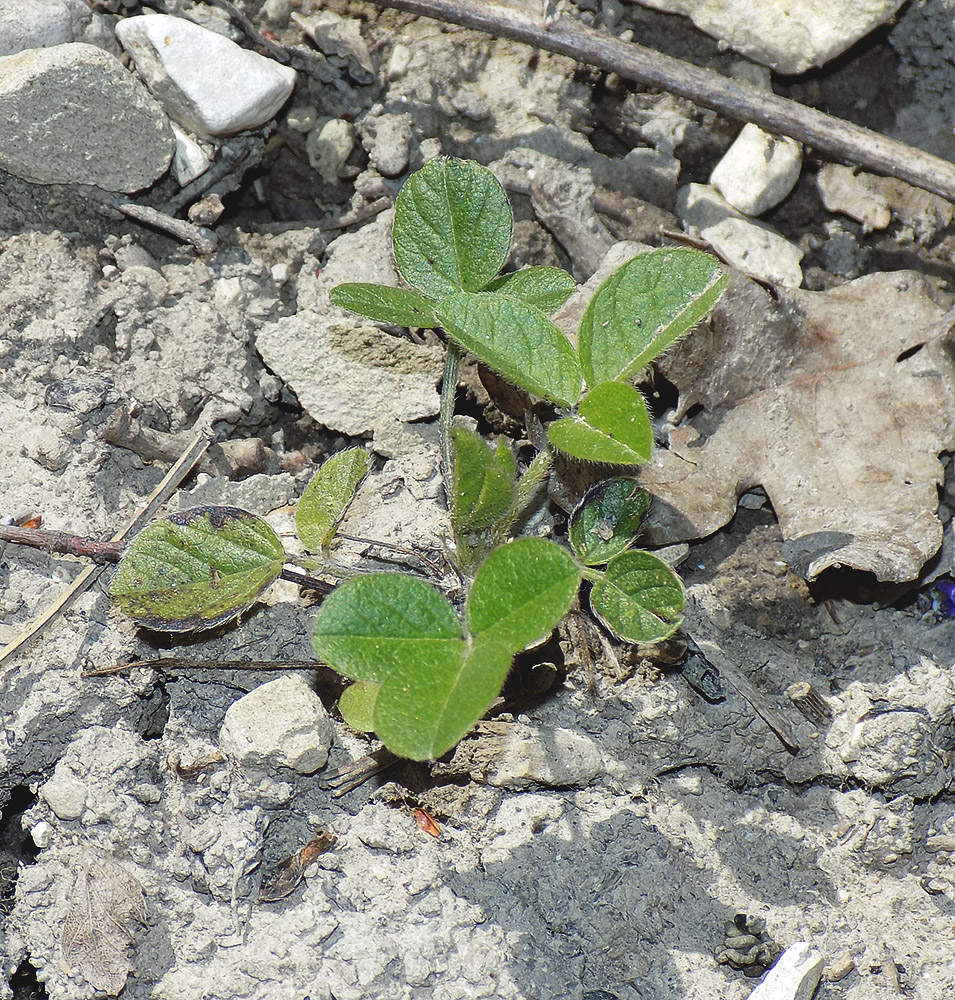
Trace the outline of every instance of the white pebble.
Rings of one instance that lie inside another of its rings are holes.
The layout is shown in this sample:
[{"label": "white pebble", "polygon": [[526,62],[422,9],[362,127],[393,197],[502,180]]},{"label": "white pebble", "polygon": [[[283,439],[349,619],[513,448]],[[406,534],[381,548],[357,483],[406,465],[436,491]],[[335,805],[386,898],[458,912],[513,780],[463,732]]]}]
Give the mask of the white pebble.
[{"label": "white pebble", "polygon": [[793,189],[801,171],[802,153],[800,144],[791,138],[771,136],[753,123],[745,125],[737,138],[711,173],[710,183],[735,208],[747,215],[758,216],[779,204]]}]

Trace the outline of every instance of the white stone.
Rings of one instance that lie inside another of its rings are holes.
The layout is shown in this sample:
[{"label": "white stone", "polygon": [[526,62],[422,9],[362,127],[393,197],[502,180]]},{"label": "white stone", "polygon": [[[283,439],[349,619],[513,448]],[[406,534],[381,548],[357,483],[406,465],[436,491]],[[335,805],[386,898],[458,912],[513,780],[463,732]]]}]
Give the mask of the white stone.
[{"label": "white stone", "polygon": [[91,20],[92,12],[86,0],[0,0],[0,56],[10,55],[24,50],[58,45],[78,40],[85,26]]},{"label": "white stone", "polygon": [[233,703],[228,710],[219,737],[221,748],[241,764],[253,767],[277,765],[289,767],[303,774],[312,774],[326,764],[332,737],[332,724],[319,697],[300,675],[287,675],[262,685]]},{"label": "white stone", "polygon": [[327,121],[319,128],[314,129],[307,137],[305,147],[311,165],[327,183],[337,183],[339,179],[339,172],[349,157],[355,145],[355,129],[350,123],[342,119],[332,119]]},{"label": "white stone", "polygon": [[133,59],[138,71],[171,118],[198,135],[226,136],[261,126],[275,115],[291,94],[296,78],[295,71],[257,53],[241,47],[225,37],[184,19],[168,15],[151,14],[123,19],[117,24],[116,35]]},{"label": "white stone", "polygon": [[739,0],[636,0],[645,6],[664,11],[689,16],[699,28],[738,52],[783,74],[799,74],[812,67],[821,66],[847,49],[878,26],[891,20],[905,0],[855,0],[835,4],[830,0]]},{"label": "white stone", "polygon": [[41,820],[31,828],[30,833],[32,839],[37,848],[42,849],[47,848],[52,841],[53,835],[53,828],[51,824],[45,820]]},{"label": "white stone", "polygon": [[748,1000],[810,1000],[820,979],[824,963],[822,955],[805,942],[796,942],[786,950],[762,981],[750,995]]},{"label": "white stone", "polygon": [[39,794],[57,816],[63,820],[73,820],[81,816],[86,806],[88,792],[85,784],[81,781],[64,765],[58,763],[53,775],[40,789]]},{"label": "white stone", "polygon": [[872,175],[866,174],[859,177],[852,168],[836,164],[826,164],[817,174],[817,188],[824,206],[829,211],[842,213],[859,222],[868,230],[884,230],[891,223],[892,213],[885,197],[871,183]]},{"label": "white stone", "polygon": [[86,43],[70,43],[46,48],[33,48],[0,59],[0,168],[34,183],[82,183],[113,191],[134,192],[150,185],[167,170],[176,146],[169,122],[158,103],[112,54]]},{"label": "white stone", "polygon": [[802,281],[801,262],[803,251],[769,227],[745,217],[731,206],[710,185],[690,184],[680,189],[677,195],[676,212],[688,233],[708,243],[733,266],[753,276],[787,287],[799,287]]},{"label": "white stone", "polygon": [[799,177],[802,163],[802,150],[799,143],[787,137],[774,137],[750,122],[744,126],[737,138],[713,170],[709,183],[733,206],[746,215],[759,216],[785,199],[793,189]]},{"label": "white stone", "polygon": [[174,133],[176,138],[176,150],[173,162],[173,168],[180,186],[184,187],[202,175],[212,163],[197,141],[177,127],[173,126]]}]

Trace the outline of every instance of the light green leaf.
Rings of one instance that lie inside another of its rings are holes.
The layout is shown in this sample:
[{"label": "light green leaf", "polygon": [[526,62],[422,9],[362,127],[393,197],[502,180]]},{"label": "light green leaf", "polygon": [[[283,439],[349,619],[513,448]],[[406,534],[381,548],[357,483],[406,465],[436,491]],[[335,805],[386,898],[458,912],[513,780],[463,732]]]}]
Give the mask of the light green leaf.
[{"label": "light green leaf", "polygon": [[714,258],[700,251],[683,248],[655,250],[641,255],[626,263],[605,280],[593,297],[582,319],[579,331],[580,362],[588,384],[593,386],[606,381],[627,380],[705,317],[725,289],[729,279]]},{"label": "light green leaf", "polygon": [[334,287],[330,294],[332,303],[374,320],[409,327],[431,328],[438,325],[432,301],[413,291],[397,287],[365,283],[345,283]]},{"label": "light green leaf", "polygon": [[388,749],[400,756],[418,760],[436,759],[462,739],[493,703],[500,691],[511,665],[513,653],[506,645],[478,637],[469,651],[461,642],[461,656],[452,670],[428,662],[417,663],[407,659],[392,672],[379,695],[375,712],[375,731]]},{"label": "light green leaf", "polygon": [[589,462],[607,462],[620,465],[636,465],[641,462],[648,462],[653,449],[653,430],[646,404],[639,392],[626,382],[601,382],[582,399],[578,410],[579,416],[562,418],[553,422],[547,429],[547,436],[555,447],[568,454]]},{"label": "light green leaf", "polygon": [[282,571],[286,556],[279,539],[265,520],[230,506],[204,506],[183,510],[153,522],[134,538],[123,557],[109,587],[111,595],[122,611],[140,625],[157,630],[176,632],[207,629],[231,620],[252,605]]},{"label": "light green leaf", "polygon": [[468,598],[466,616],[470,633],[477,638],[499,642],[516,653],[547,636],[568,611],[579,588],[581,571],[571,555],[551,541],[539,538],[523,538],[494,550],[478,570]]},{"label": "light green leaf", "polygon": [[357,681],[347,687],[340,696],[338,706],[342,716],[347,724],[358,731],[369,733],[375,731],[374,712],[381,685],[375,682]]},{"label": "light green leaf", "polygon": [[648,493],[640,487],[635,479],[627,477],[616,477],[598,482],[585,493],[570,516],[568,534],[571,545],[578,559],[588,566],[603,565],[630,546],[638,533],[650,502]]},{"label": "light green leaf", "polygon": [[400,664],[415,663],[423,670],[454,670],[462,656],[463,643],[461,623],[448,601],[430,585],[414,578],[394,573],[376,573],[351,579],[339,586],[319,607],[312,633],[312,644],[317,657],[345,676],[357,680],[383,682]]},{"label": "light green leaf", "polygon": [[490,171],[474,162],[448,158],[430,160],[406,181],[397,199],[393,232],[394,257],[398,270],[408,284],[430,298],[441,299],[459,290],[476,291],[484,287],[500,270],[508,256],[514,220],[504,189]]},{"label": "light green leaf", "polygon": [[522,301],[539,309],[549,315],[561,307],[567,299],[576,289],[576,283],[570,274],[562,269],[548,266],[533,266],[499,276],[493,279],[483,290],[496,292]]},{"label": "light green leaf", "polygon": [[639,550],[630,550],[616,556],[607,565],[603,578],[594,584],[590,596],[591,608],[600,621],[615,635],[627,642],[650,644],[671,636],[681,623],[680,613],[685,605],[685,594],[682,582],[669,566],[651,553]]},{"label": "light green leaf", "polygon": [[581,374],[576,352],[562,332],[539,310],[520,301],[498,293],[459,293],[448,296],[436,309],[441,324],[451,338],[510,381],[543,398],[570,407],[580,395]]},{"label": "light green leaf", "polygon": [[452,428],[451,435],[454,447],[454,477],[452,521],[456,535],[483,532],[511,509],[515,494],[515,460],[503,440],[493,452],[479,436],[461,428]]},{"label": "light green leaf", "polygon": [[314,553],[326,548],[357,487],[370,468],[370,457],[366,451],[360,448],[351,448],[334,454],[321,465],[306,488],[296,508],[296,525],[298,536],[307,550]]}]

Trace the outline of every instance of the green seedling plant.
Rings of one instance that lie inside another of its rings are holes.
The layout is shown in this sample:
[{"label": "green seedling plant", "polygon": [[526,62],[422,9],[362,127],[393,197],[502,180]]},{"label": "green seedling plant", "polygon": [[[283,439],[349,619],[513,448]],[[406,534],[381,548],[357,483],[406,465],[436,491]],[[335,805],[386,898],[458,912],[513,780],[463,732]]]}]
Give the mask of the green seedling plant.
[{"label": "green seedling plant", "polygon": [[[558,268],[536,266],[501,274],[510,251],[513,217],[504,190],[491,172],[473,162],[437,158],[409,177],[397,199],[392,253],[406,288],[349,282],[332,290],[333,303],[389,325],[443,329],[449,339],[441,408],[442,453],[455,546],[453,556],[464,584],[456,604],[424,578],[401,572],[354,573],[323,599],[311,633],[315,654],[351,682],[340,699],[341,715],[358,730],[373,732],[397,755],[420,760],[437,759],[462,739],[499,696],[515,655],[547,637],[577,600],[583,581],[588,581],[590,611],[610,633],[625,641],[652,644],[676,630],[685,599],[682,581],[659,556],[632,547],[650,500],[634,478],[613,473],[586,492],[568,519],[568,548],[542,537],[513,537],[552,470],[555,451],[588,463],[630,467],[649,461],[654,443],[650,414],[633,380],[644,367],[705,317],[729,280],[709,254],[682,248],[647,251],[624,264],[600,285],[583,315],[574,344],[550,319],[576,288],[571,276]],[[130,617],[148,627],[177,631],[215,626],[242,614],[286,568],[289,558],[268,523],[236,508],[214,507],[181,512],[152,524],[131,543],[112,582],[112,596]],[[522,472],[507,441],[493,444],[452,423],[458,359],[465,350],[548,407],[547,443]],[[307,570],[346,577],[331,561],[336,527],[368,468],[368,455],[359,448],[333,455],[318,471],[297,505],[297,534],[310,556],[296,561]]]}]

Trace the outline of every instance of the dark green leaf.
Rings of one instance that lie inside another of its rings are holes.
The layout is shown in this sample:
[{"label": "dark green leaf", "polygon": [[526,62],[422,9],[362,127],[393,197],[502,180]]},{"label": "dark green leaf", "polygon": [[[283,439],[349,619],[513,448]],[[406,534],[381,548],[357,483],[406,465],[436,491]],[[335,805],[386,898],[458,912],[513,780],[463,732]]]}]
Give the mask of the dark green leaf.
[{"label": "dark green leaf", "polygon": [[342,716],[347,724],[360,732],[373,732],[375,728],[374,717],[375,708],[381,685],[375,682],[363,681],[355,681],[344,690],[340,696],[338,706]]},{"label": "dark green leaf", "polygon": [[564,334],[539,310],[520,301],[498,293],[472,293],[461,292],[445,298],[438,306],[437,313],[442,325],[450,337],[508,380],[541,397],[564,406],[572,406],[580,395],[581,375],[576,353]]},{"label": "dark green leaf", "polygon": [[578,417],[566,417],[552,423],[548,429],[549,440],[559,449],[575,457],[594,462],[617,464],[637,464],[649,461],[652,452],[653,436],[649,415],[642,396],[633,386],[622,382],[603,382],[594,387],[580,403]]},{"label": "dark green leaf", "polygon": [[685,594],[682,582],[672,569],[660,559],[644,550],[626,551],[612,559],[606,567],[604,578],[594,584],[590,596],[591,607],[594,613],[609,630],[624,641],[647,644],[660,641],[672,635],[681,622],[680,613],[685,605]]},{"label": "dark green leaf", "polygon": [[319,552],[327,546],[357,487],[370,468],[370,458],[367,452],[360,448],[351,448],[335,454],[325,461],[315,474],[301,497],[296,510],[296,525],[298,536],[307,550],[311,552]]},{"label": "dark green leaf", "polygon": [[562,269],[548,266],[534,266],[498,276],[485,287],[483,291],[492,291],[518,299],[550,315],[560,308],[576,288],[576,284],[570,274]]},{"label": "dark green leaf", "polygon": [[454,446],[454,482],[452,520],[456,534],[478,533],[487,529],[510,509],[514,501],[515,488],[513,455],[503,441],[494,452],[477,435],[460,428],[453,428],[451,434]]},{"label": "dark green leaf", "polygon": [[509,252],[513,221],[511,210],[502,186],[490,171],[474,162],[443,158],[429,161],[404,184],[397,200],[393,232],[394,257],[398,270],[408,284],[430,298],[439,300],[459,290],[476,291],[484,287],[504,265]]},{"label": "dark green leaf", "polygon": [[383,682],[400,664],[417,663],[423,670],[454,670],[463,656],[463,643],[461,623],[448,601],[431,586],[420,580],[394,573],[377,573],[348,580],[324,600],[318,611],[312,632],[312,644],[317,656],[343,675],[356,680]]},{"label": "dark green leaf", "polygon": [[225,506],[203,506],[180,511],[153,522],[136,537],[126,551],[111,582],[110,593],[123,612],[139,624],[157,630],[177,632],[211,628],[234,618],[253,604],[281,572],[286,558],[280,540],[265,521],[237,508]]},{"label": "dark green leaf", "polygon": [[523,538],[494,550],[479,568],[469,595],[466,614],[470,632],[474,637],[500,642],[515,653],[547,636],[569,610],[580,584],[581,571],[574,559],[554,542],[539,538]]},{"label": "dark green leaf", "polygon": [[603,565],[630,546],[638,533],[644,516],[649,508],[649,494],[639,487],[636,480],[628,477],[617,477],[598,482],[586,492],[571,514],[569,525],[569,539],[576,556],[587,566]]},{"label": "dark green leaf", "polygon": [[579,332],[580,362],[588,384],[592,386],[602,382],[628,379],[706,316],[726,287],[728,277],[714,258],[700,251],[678,248],[651,251],[629,261],[607,278],[594,295],[582,319]]},{"label": "dark green leaf", "polygon": [[403,326],[428,328],[437,326],[438,322],[434,314],[434,304],[428,299],[411,290],[389,286],[365,283],[344,283],[332,289],[330,297],[333,304],[377,321]]},{"label": "dark green leaf", "polygon": [[511,665],[513,653],[506,645],[478,637],[469,649],[461,642],[460,657],[452,669],[429,662],[419,663],[406,659],[391,674],[380,692],[375,712],[375,731],[388,749],[401,756],[417,760],[436,759],[456,744],[475,724],[498,696]]}]

